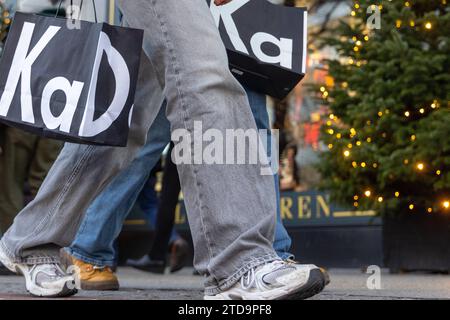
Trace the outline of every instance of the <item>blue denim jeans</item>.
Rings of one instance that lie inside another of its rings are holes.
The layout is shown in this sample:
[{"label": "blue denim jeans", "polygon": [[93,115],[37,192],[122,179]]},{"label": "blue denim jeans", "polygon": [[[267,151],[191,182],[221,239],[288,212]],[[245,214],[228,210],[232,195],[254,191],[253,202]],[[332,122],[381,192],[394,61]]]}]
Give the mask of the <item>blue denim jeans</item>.
[{"label": "blue denim jeans", "polygon": [[[120,234],[123,223],[137,199],[148,179],[151,171],[158,161],[163,151],[170,141],[170,125],[165,115],[165,107],[162,107],[156,119],[149,130],[146,144],[131,164],[115,178],[111,184],[103,191],[89,207],[75,239],[71,246],[65,249],[75,257],[88,263],[100,266],[114,266],[116,262],[115,240]],[[277,222],[273,247],[282,259],[293,258],[289,252],[291,245],[291,239],[282,223],[280,211],[280,197],[278,175],[275,175],[275,186],[277,194]],[[269,117],[267,112],[265,96],[247,89],[250,104],[258,129],[270,129]]]},{"label": "blue denim jeans", "polygon": [[[156,191],[155,186],[157,179],[155,176],[151,176],[146,183],[138,198],[137,203],[140,208],[143,212],[146,220],[148,224],[151,228],[155,228],[157,220],[158,209],[159,205],[159,199]],[[181,237],[174,227],[170,236],[169,244],[177,240]]]}]

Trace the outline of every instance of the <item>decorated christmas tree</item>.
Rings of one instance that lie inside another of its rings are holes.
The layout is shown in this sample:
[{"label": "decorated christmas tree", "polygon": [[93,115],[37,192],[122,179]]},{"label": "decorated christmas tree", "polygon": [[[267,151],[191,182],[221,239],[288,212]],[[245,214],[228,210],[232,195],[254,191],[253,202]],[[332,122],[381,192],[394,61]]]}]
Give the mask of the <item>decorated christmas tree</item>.
[{"label": "decorated christmas tree", "polygon": [[332,86],[318,86],[318,94],[330,111],[322,135],[322,140],[329,149],[322,154],[320,169],[323,179],[323,188],[330,191],[333,198],[341,203],[350,204],[359,210],[376,208],[380,213],[417,212],[427,212],[431,214],[450,212],[450,10],[447,0],[369,1],[353,1],[351,16],[323,38],[323,45],[334,48],[339,58],[328,61],[329,74],[334,80]]},{"label": "decorated christmas tree", "polygon": [[1,44],[4,40],[7,34],[7,31],[9,27],[11,22],[10,13],[2,2],[0,2],[0,55],[1,53]]}]

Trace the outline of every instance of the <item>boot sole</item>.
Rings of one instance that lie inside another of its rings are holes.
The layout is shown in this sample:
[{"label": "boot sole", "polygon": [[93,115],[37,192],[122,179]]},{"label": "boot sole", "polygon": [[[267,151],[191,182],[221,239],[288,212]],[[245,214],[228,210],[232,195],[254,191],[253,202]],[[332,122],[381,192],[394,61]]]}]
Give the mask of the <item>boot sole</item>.
[{"label": "boot sole", "polygon": [[143,267],[139,266],[127,265],[138,270],[147,272],[157,274],[165,274],[165,271],[166,267],[162,268],[164,267]]},{"label": "boot sole", "polygon": [[117,291],[120,289],[120,285],[118,283],[106,282],[99,283],[85,282],[81,281],[81,288],[82,290],[91,291]]}]

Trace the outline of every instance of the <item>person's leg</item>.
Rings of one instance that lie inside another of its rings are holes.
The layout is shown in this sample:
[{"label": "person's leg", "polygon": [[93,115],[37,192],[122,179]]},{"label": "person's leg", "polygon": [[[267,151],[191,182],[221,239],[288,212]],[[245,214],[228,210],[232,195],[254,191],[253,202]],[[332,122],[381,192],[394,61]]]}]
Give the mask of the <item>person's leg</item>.
[{"label": "person's leg", "polygon": [[[163,261],[164,266],[166,263],[166,257],[168,249],[170,249],[170,256],[169,260],[170,272],[173,273],[178,271],[185,267],[191,254],[190,246],[186,240],[182,238],[174,227],[176,210],[179,203],[179,197],[181,189],[178,172],[176,166],[173,162],[170,156],[166,159],[162,189],[160,197],[160,205],[157,216],[156,227],[156,232],[153,246],[149,254],[150,261]],[[172,143],[171,148],[170,153],[171,154],[173,147]]]},{"label": "person's leg", "polygon": [[0,251],[12,262],[24,264],[58,263],[59,247],[68,246],[73,240],[83,216],[91,202],[121,169],[127,166],[144,143],[150,126],[158,113],[158,108],[150,108],[149,106],[161,106],[163,99],[159,85],[155,77],[153,68],[147,57],[143,54],[135,101],[132,124],[130,130],[127,148],[117,148],[70,144],[66,144],[41,187],[36,197],[17,217],[14,223],[0,241]]},{"label": "person's leg", "polygon": [[[149,255],[151,259],[159,261],[165,261],[168,247],[174,226],[175,215],[176,207],[178,204],[179,195],[181,190],[177,169],[171,158],[169,153],[165,163],[162,188],[160,198],[160,204],[157,216],[155,229],[156,229],[154,244]],[[173,149],[173,144],[170,149],[171,153]]]},{"label": "person's leg", "polygon": [[35,153],[38,137],[15,128],[4,128],[4,135],[1,147],[2,151],[0,155],[0,234],[5,233],[12,224],[16,215],[24,206],[24,184],[27,180],[31,162]]},{"label": "person's leg", "polygon": [[114,242],[119,235],[123,224],[145,183],[151,171],[158,161],[163,151],[170,141],[170,125],[165,115],[165,106],[163,106],[148,133],[147,143],[128,167],[120,173],[94,201],[87,210],[86,215],[73,242],[66,250],[76,258],[88,263],[98,266],[114,266],[116,256]]},{"label": "person's leg", "polygon": [[55,140],[48,139],[42,138],[38,138],[37,143],[36,150],[29,171],[28,180],[30,188],[30,192],[34,199],[43,182],[54,162],[58,156],[63,146],[62,142]]},{"label": "person's leg", "polygon": [[[178,197],[175,193],[180,193],[181,187],[176,187],[170,190],[171,198],[176,198],[169,203],[167,202],[168,206],[164,203],[160,203],[160,198],[164,198],[164,190],[159,198],[155,188],[156,177],[150,177],[144,188],[142,190],[138,200],[139,205],[144,212],[149,223],[156,231],[156,235],[155,238],[158,238],[158,233],[160,228],[158,228],[158,219],[160,219],[160,216],[170,222],[170,214],[168,218],[164,213],[160,213],[160,208],[174,207],[174,212],[178,201]],[[161,229],[164,230],[168,230],[170,236],[169,243],[180,239],[180,236],[176,230],[172,227],[169,228],[164,225]],[[174,169],[173,169],[176,174],[176,181],[179,186],[179,180],[176,166],[174,164]],[[164,173],[163,186],[165,182],[166,173]],[[169,155],[171,154],[171,150],[169,150]],[[167,161],[171,161],[170,157]],[[173,223],[170,224],[173,226]],[[165,167],[166,169],[167,163]]]},{"label": "person's leg", "polygon": [[[290,252],[292,241],[284,225],[281,217],[280,202],[280,196],[279,179],[278,174],[274,174],[274,180],[277,203],[277,222],[275,232],[275,238],[273,246],[279,257],[284,260],[291,259],[294,257]],[[271,159],[272,150],[271,149],[272,145],[270,140],[274,138],[270,133],[271,127],[266,105],[266,96],[260,93],[258,93],[246,87],[246,89],[249,99],[251,109],[256,122],[256,124],[259,130],[267,130],[268,134],[269,134],[268,141],[267,151],[269,159]]]},{"label": "person's leg", "polygon": [[[130,265],[143,269],[150,268],[153,262],[156,264],[161,261],[165,261],[167,250],[169,243],[179,237],[174,228],[175,210],[178,203],[178,195],[180,188],[176,167],[170,159],[168,159],[164,170],[163,187],[161,194],[161,198],[160,207],[158,211],[155,227],[156,232],[153,246],[149,255],[150,259],[145,258],[137,260],[130,260]],[[275,238],[273,246],[279,257],[284,260],[293,258],[293,256],[289,251],[291,247],[291,239],[284,226],[281,218],[279,197],[280,197],[278,174],[274,175],[276,196],[277,196],[277,225],[275,231]],[[248,95],[250,105],[258,130],[267,130],[270,134],[271,127],[266,105],[266,95],[258,93],[248,88],[245,88]],[[267,149],[269,159],[271,155],[270,148]],[[270,147],[271,140],[268,141]]]},{"label": "person's leg", "polygon": [[273,246],[280,258],[284,260],[292,260],[296,257],[290,252],[292,244],[292,240],[287,230],[284,225],[281,215],[280,204],[280,191],[279,178],[278,174],[274,176],[275,180],[275,185],[277,196],[278,194],[277,201],[277,206],[278,210],[277,215],[277,224],[275,232],[275,238]]},{"label": "person's leg", "polygon": [[[24,184],[27,180],[30,164],[35,153],[37,137],[29,133],[13,128],[1,125],[0,129],[1,133],[0,150],[0,238],[8,229],[12,224],[16,215],[24,206]],[[8,275],[15,274],[10,271],[0,262],[0,275]]]},{"label": "person's leg", "polygon": [[169,242],[173,231],[176,207],[178,203],[179,194],[181,190],[177,169],[170,156],[173,150],[173,144],[172,142],[165,162],[163,174],[162,189],[160,195],[159,207],[157,213],[153,222],[155,231],[155,235],[150,253],[139,259],[129,259],[126,264],[141,270],[159,273],[163,273],[166,265],[166,258]]},{"label": "person's leg", "polygon": [[[154,64],[168,102],[167,115],[173,130],[183,129],[192,134],[195,120],[202,122],[204,130],[216,129],[226,136],[226,129],[256,129],[245,92],[228,69],[226,52],[206,2],[202,0],[145,0],[127,1],[123,0],[118,2],[125,20],[132,27],[144,29],[144,48],[154,60]],[[196,269],[208,276],[206,294],[215,294],[232,287],[246,273],[257,266],[279,259],[272,247],[275,225],[276,201],[272,176],[261,176],[261,165],[231,165],[181,164],[178,168],[194,242]]]},{"label": "person's leg", "polygon": [[180,240],[184,240],[183,239],[179,233],[175,228],[173,228],[170,234],[169,245],[170,246],[176,241]]},{"label": "person's leg", "polygon": [[147,223],[151,228],[155,229],[157,213],[159,206],[159,201],[158,194],[155,189],[157,179],[156,175],[150,174],[150,175],[144,186],[141,191],[137,200],[136,203],[140,208],[144,214]]}]

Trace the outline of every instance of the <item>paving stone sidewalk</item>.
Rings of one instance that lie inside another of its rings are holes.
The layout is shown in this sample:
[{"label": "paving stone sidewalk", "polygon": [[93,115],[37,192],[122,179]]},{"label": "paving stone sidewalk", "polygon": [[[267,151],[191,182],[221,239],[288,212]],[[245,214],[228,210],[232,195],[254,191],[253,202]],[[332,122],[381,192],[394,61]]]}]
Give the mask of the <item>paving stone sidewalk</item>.
[{"label": "paving stone sidewalk", "polygon": [[[357,270],[330,270],[332,283],[320,294],[312,299],[317,300],[352,300],[367,299],[371,300],[436,299],[450,299],[450,275],[409,274],[393,275],[382,271],[381,278],[381,290],[370,290],[366,287],[369,275]],[[121,284],[121,290],[116,292],[82,292],[70,299],[107,300],[193,300],[202,298],[202,277],[192,275],[192,269],[186,269],[176,275],[155,275],[127,268],[121,268],[118,273]],[[21,277],[13,276],[0,276],[0,300],[11,299],[30,299],[24,289],[24,285]]]}]

